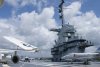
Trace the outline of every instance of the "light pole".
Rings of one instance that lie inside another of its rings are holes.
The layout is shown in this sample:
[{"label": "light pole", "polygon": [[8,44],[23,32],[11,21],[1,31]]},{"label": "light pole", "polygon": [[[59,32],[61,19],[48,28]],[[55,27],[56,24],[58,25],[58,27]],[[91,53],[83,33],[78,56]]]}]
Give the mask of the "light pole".
[{"label": "light pole", "polygon": [[4,0],[0,0],[0,8],[3,4]]}]

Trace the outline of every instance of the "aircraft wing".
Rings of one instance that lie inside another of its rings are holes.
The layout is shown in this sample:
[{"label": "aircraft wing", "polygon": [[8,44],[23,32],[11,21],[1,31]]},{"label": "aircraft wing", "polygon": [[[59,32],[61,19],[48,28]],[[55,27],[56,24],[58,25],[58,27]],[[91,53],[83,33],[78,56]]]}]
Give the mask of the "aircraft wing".
[{"label": "aircraft wing", "polygon": [[14,44],[23,49],[27,51],[38,51],[38,48],[25,42],[24,42],[13,37],[8,36],[4,36],[4,38]]}]

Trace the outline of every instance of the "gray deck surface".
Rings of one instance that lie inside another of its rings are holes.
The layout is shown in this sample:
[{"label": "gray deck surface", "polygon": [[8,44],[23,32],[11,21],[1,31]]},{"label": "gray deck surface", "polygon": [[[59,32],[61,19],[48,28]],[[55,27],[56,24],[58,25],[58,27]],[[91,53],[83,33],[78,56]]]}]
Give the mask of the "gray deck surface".
[{"label": "gray deck surface", "polygon": [[37,61],[33,61],[31,62],[20,62],[17,64],[10,63],[8,64],[0,64],[0,67],[100,67],[100,62],[91,62],[91,64],[90,65],[76,64],[71,64],[64,62],[49,62]]}]

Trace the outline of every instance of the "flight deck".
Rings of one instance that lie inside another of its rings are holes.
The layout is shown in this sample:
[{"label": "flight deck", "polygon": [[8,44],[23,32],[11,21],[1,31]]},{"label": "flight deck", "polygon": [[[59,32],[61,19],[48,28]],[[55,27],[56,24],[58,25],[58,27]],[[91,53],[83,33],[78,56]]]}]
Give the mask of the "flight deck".
[{"label": "flight deck", "polygon": [[78,63],[69,64],[71,63],[63,62],[51,62],[37,61],[33,61],[31,62],[20,62],[17,64],[11,64],[13,63],[9,64],[11,63],[7,64],[0,64],[0,67],[100,67],[100,62],[92,62],[88,65],[84,65],[80,63],[76,62]]}]

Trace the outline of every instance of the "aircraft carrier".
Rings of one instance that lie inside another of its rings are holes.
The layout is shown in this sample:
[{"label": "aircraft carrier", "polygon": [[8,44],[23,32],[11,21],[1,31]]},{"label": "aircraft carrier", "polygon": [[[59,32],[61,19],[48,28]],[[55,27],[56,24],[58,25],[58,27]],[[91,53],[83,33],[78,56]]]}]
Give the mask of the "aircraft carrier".
[{"label": "aircraft carrier", "polygon": [[57,36],[58,34],[58,38],[59,39],[55,40],[55,44],[53,48],[51,48],[51,52],[53,59],[52,57],[52,61],[54,61],[58,62],[62,61],[61,57],[64,56],[69,53],[81,53],[85,52],[85,48],[88,47],[93,46],[93,44],[85,39],[81,37],[80,38],[77,34],[76,36],[76,31],[73,25],[68,24],[70,23],[65,24],[64,22],[63,9],[64,0],[61,0],[61,2],[59,6],[59,15],[62,23],[62,27],[57,29],[52,29],[50,30],[58,33]]}]

